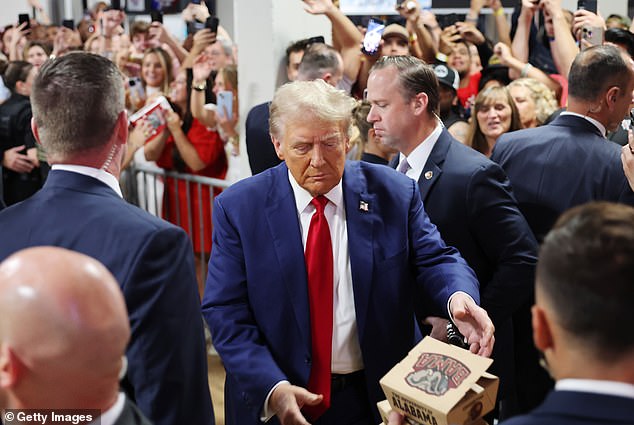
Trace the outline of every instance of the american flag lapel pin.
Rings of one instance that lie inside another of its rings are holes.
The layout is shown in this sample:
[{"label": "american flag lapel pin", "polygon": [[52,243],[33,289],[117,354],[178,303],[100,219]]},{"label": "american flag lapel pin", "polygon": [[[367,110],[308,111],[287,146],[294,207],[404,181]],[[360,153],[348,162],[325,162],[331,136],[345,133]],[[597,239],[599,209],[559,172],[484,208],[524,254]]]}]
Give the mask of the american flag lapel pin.
[{"label": "american flag lapel pin", "polygon": [[359,204],[359,210],[366,212],[370,211],[369,210],[369,204],[366,202],[361,200]]}]

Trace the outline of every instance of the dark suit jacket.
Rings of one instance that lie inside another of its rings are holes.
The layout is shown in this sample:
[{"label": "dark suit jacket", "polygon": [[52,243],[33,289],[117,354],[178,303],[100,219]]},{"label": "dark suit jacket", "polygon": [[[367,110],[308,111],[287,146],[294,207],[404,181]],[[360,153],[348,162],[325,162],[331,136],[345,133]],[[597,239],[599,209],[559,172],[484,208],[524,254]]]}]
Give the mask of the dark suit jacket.
[{"label": "dark suit jacket", "polygon": [[595,200],[600,200],[625,203],[634,206],[634,195],[627,182],[622,169],[619,146],[604,139],[597,128],[585,119],[575,116],[561,115],[548,125],[504,134],[498,139],[491,159],[500,164],[507,174],[512,184],[521,209],[538,240],[541,240],[553,225],[559,215],[571,207]]},{"label": "dark suit jacket", "polygon": [[281,162],[276,153],[269,133],[269,109],[270,101],[254,106],[248,113],[245,125],[246,137],[246,145],[249,162],[252,174],[254,175],[277,165]]},{"label": "dark suit jacket", "polygon": [[598,394],[569,391],[552,391],[541,405],[527,415],[513,418],[507,421],[503,421],[501,425],[634,425],[634,400],[630,398]]},{"label": "dark suit jacket", "polygon": [[[214,200],[214,245],[203,304],[203,313],[211,329],[214,342],[227,370],[226,403],[228,424],[255,424],[272,385],[285,379],[304,388],[307,384],[311,366],[310,323],[304,253],[294,197],[285,163],[235,184]],[[476,278],[455,249],[445,246],[436,229],[427,218],[415,182],[388,167],[360,162],[347,162],[343,177],[343,188],[358,333],[365,369],[369,399],[373,403],[385,399],[378,382],[385,373],[405,356],[414,343],[414,287],[421,287],[424,295],[445,310],[449,295],[461,288],[479,300]],[[372,408],[378,421],[378,413],[374,404]]]},{"label": "dark suit jacket", "polygon": [[[513,337],[511,316],[519,307],[532,298],[537,250],[537,244],[526,221],[520,212],[506,175],[498,165],[476,151],[456,141],[447,131],[443,130],[428,159],[418,182],[425,209],[432,223],[437,226],[444,241],[449,245],[456,247],[478,277],[482,304],[496,325],[496,342],[493,355],[495,361],[491,371],[501,377],[500,398],[504,398],[506,392],[512,389],[513,362]],[[526,334],[531,335],[530,329],[525,329]]]},{"label": "dark suit jacket", "polygon": [[127,354],[129,364],[127,378],[129,385],[125,389],[144,414],[157,424],[210,424],[214,422],[208,386],[205,347],[191,245],[184,231],[127,203],[105,184],[94,178],[71,172],[57,170],[51,172],[43,188],[34,196],[0,213],[0,260],[21,249],[41,245],[60,246],[86,254],[100,261],[113,273],[120,285],[127,304],[132,334]]},{"label": "dark suit jacket", "polygon": [[132,402],[126,397],[125,405],[121,414],[114,423],[114,425],[153,425],[139,410],[136,405]]}]

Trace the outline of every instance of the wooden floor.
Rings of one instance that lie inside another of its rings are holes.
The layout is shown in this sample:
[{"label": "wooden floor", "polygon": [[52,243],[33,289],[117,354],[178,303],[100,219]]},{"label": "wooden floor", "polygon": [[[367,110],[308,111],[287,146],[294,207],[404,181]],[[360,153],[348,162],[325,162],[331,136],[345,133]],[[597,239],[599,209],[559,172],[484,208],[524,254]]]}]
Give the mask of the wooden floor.
[{"label": "wooden floor", "polygon": [[214,353],[215,354],[208,354],[208,376],[209,386],[212,398],[215,417],[216,425],[224,425],[224,393],[225,371],[221,361],[218,355]]}]

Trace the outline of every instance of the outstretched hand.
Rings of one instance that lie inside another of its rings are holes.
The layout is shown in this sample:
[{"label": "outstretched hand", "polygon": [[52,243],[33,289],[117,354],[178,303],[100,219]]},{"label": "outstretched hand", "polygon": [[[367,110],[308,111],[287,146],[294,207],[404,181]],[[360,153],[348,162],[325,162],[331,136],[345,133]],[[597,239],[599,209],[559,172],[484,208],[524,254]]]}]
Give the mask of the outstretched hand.
[{"label": "outstretched hand", "polygon": [[467,294],[461,293],[457,293],[451,298],[450,308],[454,321],[461,334],[465,336],[471,352],[482,356],[489,357],[492,351],[494,343],[494,326],[486,311],[477,305]]},{"label": "outstretched hand", "polygon": [[273,413],[277,416],[282,425],[310,425],[301,412],[301,408],[305,405],[315,406],[322,402],[323,396],[312,393],[302,387],[296,386],[286,383],[281,383],[272,393],[269,400],[269,407]]}]

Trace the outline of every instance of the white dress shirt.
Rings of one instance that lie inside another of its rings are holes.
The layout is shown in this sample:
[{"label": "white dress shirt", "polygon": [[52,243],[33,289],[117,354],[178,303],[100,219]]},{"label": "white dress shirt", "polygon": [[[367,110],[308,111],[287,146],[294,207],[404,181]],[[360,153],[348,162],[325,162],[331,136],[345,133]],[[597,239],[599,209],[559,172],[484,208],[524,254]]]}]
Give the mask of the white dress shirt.
[{"label": "white dress shirt", "polygon": [[[333,293],[333,325],[331,371],[337,374],[347,374],[363,369],[363,363],[357,331],[353,288],[348,246],[347,226],[343,196],[342,181],[324,196],[329,200],[325,208],[324,213],[328,222],[333,250]],[[303,245],[305,249],[311,219],[316,209],[311,203],[313,196],[299,185],[289,172],[289,178],[295,198],[301,228]]]},{"label": "white dress shirt", "polygon": [[104,183],[112,189],[121,197],[123,197],[117,178],[104,170],[85,166],[66,164],[55,164],[50,168],[53,170],[60,170],[72,172],[92,177]]},{"label": "white dress shirt", "polygon": [[437,123],[436,127],[429,136],[418,145],[407,157],[402,153],[399,154],[399,166],[406,159],[410,166],[409,170],[405,174],[416,181],[418,181],[426,163],[442,131],[443,127],[440,123]]},{"label": "white dress shirt", "polygon": [[624,397],[634,399],[634,385],[622,382],[601,380],[579,379],[563,379],[556,382],[555,387],[556,390],[582,392],[615,396]]},{"label": "white dress shirt", "polygon": [[124,408],[125,401],[125,397],[124,393],[120,392],[116,401],[109,409],[104,412],[97,418],[88,425],[113,425],[122,413]]}]

